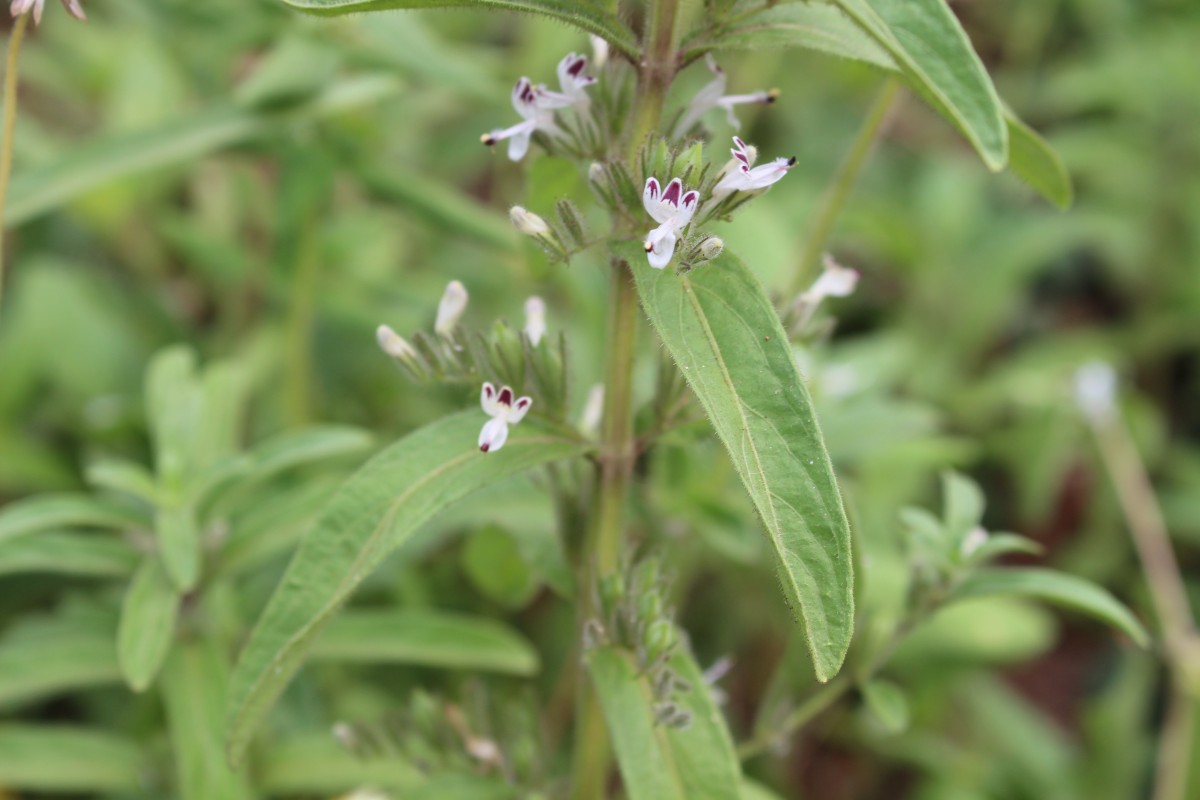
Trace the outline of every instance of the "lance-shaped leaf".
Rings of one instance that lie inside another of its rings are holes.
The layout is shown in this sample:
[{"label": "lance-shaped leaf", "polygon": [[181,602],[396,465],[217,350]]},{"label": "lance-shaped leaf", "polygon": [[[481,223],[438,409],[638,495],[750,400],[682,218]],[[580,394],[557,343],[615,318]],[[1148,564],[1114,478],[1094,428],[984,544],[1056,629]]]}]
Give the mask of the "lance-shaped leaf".
[{"label": "lance-shaped leaf", "polygon": [[125,577],[133,572],[139,560],[138,554],[133,546],[120,539],[92,533],[50,532],[0,543],[0,575],[33,572],[55,574],[102,577]]},{"label": "lance-shaped leaf", "polygon": [[50,529],[81,526],[120,529],[141,527],[147,525],[147,518],[125,507],[109,501],[84,495],[48,494],[29,498],[12,503],[0,511],[0,543]]},{"label": "lance-shaped leaf", "polygon": [[983,65],[962,28],[944,0],[833,0],[837,5],[891,56],[911,86],[962,131],[992,171],[1000,171],[1008,161],[1008,132],[1000,99]]},{"label": "lance-shaped leaf", "polygon": [[60,794],[134,792],[142,788],[149,762],[134,742],[102,731],[66,726],[49,726],[6,723],[0,725],[0,787]]},{"label": "lance-shaped leaf", "polygon": [[155,678],[170,648],[174,633],[180,599],[160,560],[152,554],[144,560],[129,587],[124,600],[118,632],[118,658],[121,670],[131,688],[139,692],[147,688]]},{"label": "lance-shaped leaf", "polygon": [[478,489],[549,462],[585,453],[589,445],[531,419],[517,425],[501,452],[480,454],[475,441],[485,417],[473,411],[450,416],[408,435],[373,458],[343,485],[302,543],[247,642],[233,676],[227,734],[229,753],[238,762],[253,732],[303,662],[315,638],[360,583],[390,553],[403,544],[417,528],[447,506]]},{"label": "lance-shaped leaf", "polygon": [[1121,630],[1143,647],[1148,645],[1149,637],[1145,629],[1129,609],[1102,587],[1076,576],[1044,568],[984,568],[974,572],[955,589],[953,599],[1005,595],[1035,598],[1090,615]]},{"label": "lance-shaped leaf", "polygon": [[589,2],[572,2],[568,0],[282,0],[286,4],[301,11],[318,15],[337,15],[397,9],[469,8],[519,11],[544,15],[606,39],[615,49],[630,56],[637,57],[638,49],[636,37],[618,17]]},{"label": "lance-shaped leaf", "polygon": [[705,797],[715,800],[739,800],[742,780],[741,767],[729,729],[704,675],[690,652],[681,647],[671,658],[669,664],[671,671],[690,688],[676,693],[672,701],[691,718],[687,726],[667,728],[666,733],[688,798]]},{"label": "lance-shaped leaf", "polygon": [[707,413],[762,518],[775,559],[776,571],[787,603],[802,622],[817,677],[824,682],[838,672],[854,631],[853,576],[849,527],[827,452],[789,343],[775,311],[759,283],[742,262],[727,251],[711,263],[684,275],[650,268],[639,244],[626,244],[618,252],[631,264],[644,310]]},{"label": "lance-shaped leaf", "polygon": [[89,620],[51,617],[29,619],[8,629],[0,643],[0,707],[32,702],[63,692],[99,685],[118,683],[121,679],[111,627]]}]

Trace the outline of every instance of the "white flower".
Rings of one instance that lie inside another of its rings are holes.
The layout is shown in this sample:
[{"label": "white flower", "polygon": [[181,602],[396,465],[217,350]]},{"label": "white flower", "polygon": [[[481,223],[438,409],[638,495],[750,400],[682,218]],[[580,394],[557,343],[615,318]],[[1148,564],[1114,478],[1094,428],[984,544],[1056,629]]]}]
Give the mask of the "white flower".
[{"label": "white flower", "polygon": [[857,270],[840,265],[829,254],[825,254],[822,273],[802,296],[805,301],[814,305],[819,304],[825,297],[846,297],[853,293],[855,289],[860,276]]},{"label": "white flower", "polygon": [[478,441],[479,449],[486,454],[501,449],[508,437],[508,426],[519,422],[525,416],[533,401],[527,396],[514,399],[514,392],[510,387],[504,386],[498,391],[490,382],[485,382],[482,387],[481,400],[481,408],[493,418],[483,426]]},{"label": "white flower", "polygon": [[733,111],[733,106],[740,104],[769,104],[775,102],[779,94],[777,90],[763,91],[738,95],[725,95],[726,77],[722,69],[718,66],[710,53],[706,57],[706,63],[715,77],[696,94],[674,129],[674,137],[679,138],[686,134],[711,109],[721,107],[725,109],[730,126],[737,131],[740,127],[740,123]]},{"label": "white flower", "polygon": [[[35,25],[40,23],[41,18],[44,7],[45,0],[12,0],[10,7],[10,14],[15,18],[31,11]],[[79,0],[62,0],[63,5],[70,15],[80,20],[86,20],[86,15]]]},{"label": "white flower", "polygon": [[544,302],[539,296],[530,296],[524,304],[525,320],[524,331],[531,344],[536,347],[546,333],[546,324],[545,317],[546,307]]},{"label": "white flower", "polygon": [[437,334],[447,338],[451,337],[467,306],[469,298],[467,291],[461,282],[455,280],[448,284],[439,303],[434,329]]},{"label": "white flower", "polygon": [[733,139],[735,146],[731,151],[737,163],[714,187],[712,194],[713,200],[719,200],[736,191],[752,191],[766,188],[783,178],[796,163],[796,158],[778,158],[768,163],[756,167],[752,167],[756,153],[752,147],[747,145],[736,135]]},{"label": "white flower", "polygon": [[524,121],[505,129],[497,129],[483,135],[480,140],[489,147],[502,140],[509,139],[508,156],[513,161],[520,161],[527,152],[532,135],[539,130],[555,135],[562,133],[555,124],[553,109],[560,106],[542,97],[544,90],[539,87],[534,87],[527,77],[522,77],[515,85],[512,94],[512,105]]},{"label": "white flower", "polygon": [[537,89],[538,101],[542,107],[551,109],[573,107],[580,109],[585,109],[590,106],[590,98],[585,90],[596,82],[596,78],[584,73],[588,62],[587,56],[569,52],[559,63],[557,71],[561,92],[551,92],[540,85]]},{"label": "white flower", "polygon": [[417,352],[410,344],[387,325],[380,325],[377,329],[377,341],[381,349],[388,355],[394,358],[405,360],[417,357]]},{"label": "white flower", "polygon": [[550,229],[544,219],[520,206],[515,206],[510,209],[510,219],[516,229],[523,234],[536,237],[548,234]]},{"label": "white flower", "polygon": [[1117,384],[1117,374],[1111,365],[1102,361],[1091,361],[1078,368],[1075,374],[1075,392],[1077,405],[1088,419],[1094,423],[1108,421],[1115,415]]},{"label": "white flower", "polygon": [[649,263],[653,268],[662,269],[669,263],[674,253],[678,235],[690,222],[698,204],[699,194],[694,189],[683,194],[682,179],[674,178],[663,191],[656,178],[652,177],[646,181],[643,196],[644,207],[651,217],[660,224],[647,235],[644,244]]}]

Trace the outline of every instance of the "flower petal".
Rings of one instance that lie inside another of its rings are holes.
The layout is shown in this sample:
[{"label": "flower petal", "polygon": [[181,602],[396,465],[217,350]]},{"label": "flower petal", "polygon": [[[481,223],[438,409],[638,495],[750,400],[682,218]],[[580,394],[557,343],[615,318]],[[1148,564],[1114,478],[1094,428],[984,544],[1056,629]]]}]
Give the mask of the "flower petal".
[{"label": "flower petal", "polygon": [[682,191],[682,180],[679,178],[674,178],[667,186],[663,192],[661,203],[668,204],[677,208],[679,204]]},{"label": "flower petal", "polygon": [[656,178],[651,177],[646,180],[643,196],[643,202],[646,212],[658,223],[664,223],[674,214],[674,210],[662,203],[662,193],[660,185]]},{"label": "flower petal", "polygon": [[511,161],[519,161],[525,156],[528,151],[531,139],[531,130],[526,130],[515,134],[510,138],[507,155]]},{"label": "flower petal", "polygon": [[512,411],[508,415],[508,421],[513,424],[521,421],[529,410],[532,404],[532,399],[527,396],[522,396],[516,400],[512,407]]},{"label": "flower petal", "polygon": [[496,417],[487,422],[481,430],[478,442],[479,449],[485,453],[497,451],[502,448],[508,437],[508,423],[501,417]]},{"label": "flower petal", "polygon": [[481,407],[484,412],[490,416],[495,416],[498,410],[496,401],[497,395],[496,387],[489,382],[485,382],[482,387],[481,396]]},{"label": "flower petal", "polygon": [[655,229],[646,240],[648,261],[651,267],[658,269],[664,269],[670,262],[674,253],[677,236],[668,224]]},{"label": "flower petal", "polygon": [[699,192],[695,190],[691,190],[684,194],[681,201],[679,211],[675,217],[673,223],[676,230],[681,230],[689,224],[693,216],[698,205],[699,197]]}]

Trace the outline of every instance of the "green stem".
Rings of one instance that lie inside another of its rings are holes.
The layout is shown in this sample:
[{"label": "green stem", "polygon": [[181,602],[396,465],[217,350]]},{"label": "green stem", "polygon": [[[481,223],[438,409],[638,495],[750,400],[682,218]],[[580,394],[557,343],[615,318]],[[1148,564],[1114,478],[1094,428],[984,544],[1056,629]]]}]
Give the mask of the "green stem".
[{"label": "green stem", "polygon": [[1198,679],[1200,675],[1200,647],[1186,589],[1154,489],[1132,437],[1120,418],[1115,415],[1100,415],[1089,419],[1103,461],[1111,479],[1130,534],[1140,559],[1163,639],[1169,678],[1166,719],[1160,736],[1154,795],[1155,800],[1184,800],[1187,788]]},{"label": "green stem", "polygon": [[[579,612],[582,624],[594,615],[594,589],[599,579],[619,569],[625,511],[637,452],[633,429],[633,407],[632,388],[638,313],[637,295],[629,265],[617,259],[611,265],[611,291],[605,383],[605,398],[597,478],[583,563],[585,577],[580,582]],[[679,0],[657,0],[649,19],[643,43],[644,56],[639,66],[637,93],[629,137],[625,142],[627,159],[633,161],[647,137],[658,127],[666,95],[676,71],[676,22]],[[609,737],[596,694],[586,679],[579,685],[577,724],[573,761],[571,797],[575,800],[601,800],[605,797],[611,752]]]},{"label": "green stem", "polygon": [[768,749],[782,737],[805,726],[814,718],[828,708],[855,685],[844,670],[842,673],[813,693],[793,711],[778,728],[767,728],[759,732],[752,738],[738,747],[737,754],[742,761],[748,760]]},{"label": "green stem", "polygon": [[30,14],[26,12],[17,17],[11,32],[5,70],[3,104],[3,140],[0,144],[0,301],[2,301],[4,284],[4,216],[11,173],[16,114],[17,90],[17,68],[20,49]]},{"label": "green stem", "polygon": [[826,246],[833,229],[845,206],[883,128],[899,92],[900,84],[896,78],[888,78],[873,102],[862,125],[826,191],[805,235],[801,257],[797,266],[789,293],[793,295],[803,290],[813,278],[816,266]]}]

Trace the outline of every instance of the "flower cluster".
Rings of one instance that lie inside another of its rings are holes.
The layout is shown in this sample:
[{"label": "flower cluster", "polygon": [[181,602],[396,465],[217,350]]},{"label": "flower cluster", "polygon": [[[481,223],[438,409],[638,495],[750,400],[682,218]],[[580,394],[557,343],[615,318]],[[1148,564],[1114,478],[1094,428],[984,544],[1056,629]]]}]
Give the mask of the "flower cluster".
[{"label": "flower cluster", "polygon": [[490,147],[505,139],[509,140],[508,157],[515,162],[521,160],[527,152],[533,134],[540,131],[552,137],[560,137],[564,135],[556,122],[555,111],[572,107],[581,113],[586,113],[590,105],[590,99],[585,90],[597,80],[585,73],[588,61],[587,56],[571,53],[560,61],[557,71],[561,91],[551,91],[541,84],[535,86],[527,77],[519,78],[512,92],[512,105],[523,121],[508,128],[494,130],[482,135],[481,142]]},{"label": "flower cluster", "polygon": [[[44,8],[45,0],[12,0],[10,7],[10,14],[15,18],[27,13],[32,13],[34,23],[39,25]],[[70,15],[80,20],[86,20],[86,15],[79,0],[62,0],[62,4]]]}]

